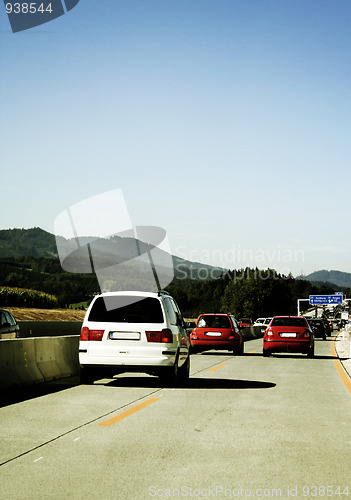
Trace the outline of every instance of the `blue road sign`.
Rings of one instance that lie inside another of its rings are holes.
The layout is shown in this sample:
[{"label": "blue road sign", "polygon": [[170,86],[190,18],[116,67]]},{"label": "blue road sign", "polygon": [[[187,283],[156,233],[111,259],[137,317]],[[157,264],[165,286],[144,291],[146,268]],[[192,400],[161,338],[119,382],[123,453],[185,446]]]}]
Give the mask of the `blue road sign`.
[{"label": "blue road sign", "polygon": [[342,295],[310,295],[309,298],[309,302],[311,305],[330,304],[341,304],[343,299]]}]

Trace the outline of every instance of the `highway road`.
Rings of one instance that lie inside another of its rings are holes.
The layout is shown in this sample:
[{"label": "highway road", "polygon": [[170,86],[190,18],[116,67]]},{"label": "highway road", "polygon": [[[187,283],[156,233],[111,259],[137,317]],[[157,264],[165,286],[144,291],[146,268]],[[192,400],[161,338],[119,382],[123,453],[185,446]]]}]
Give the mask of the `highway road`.
[{"label": "highway road", "polygon": [[[5,499],[124,499],[177,498],[315,498],[326,497],[347,499],[351,494],[351,394],[337,371],[331,348],[332,341],[316,341],[316,356],[312,360],[303,355],[280,354],[267,358],[262,357],[262,339],[245,342],[245,355],[237,356],[213,351],[192,356],[191,379],[187,388],[160,388],[157,378],[141,375],[124,374],[115,379],[100,380],[92,386],[80,385],[70,379],[61,384],[53,384],[39,395],[0,407],[1,424],[0,455],[0,497]],[[36,395],[28,391],[27,397]]]}]

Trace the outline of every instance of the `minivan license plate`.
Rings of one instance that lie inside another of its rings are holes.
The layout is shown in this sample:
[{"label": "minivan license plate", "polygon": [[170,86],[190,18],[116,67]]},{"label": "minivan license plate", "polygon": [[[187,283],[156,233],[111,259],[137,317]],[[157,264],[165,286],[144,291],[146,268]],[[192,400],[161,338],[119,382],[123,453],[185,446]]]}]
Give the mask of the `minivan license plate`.
[{"label": "minivan license plate", "polygon": [[115,340],[140,340],[140,332],[110,332],[110,339]]}]

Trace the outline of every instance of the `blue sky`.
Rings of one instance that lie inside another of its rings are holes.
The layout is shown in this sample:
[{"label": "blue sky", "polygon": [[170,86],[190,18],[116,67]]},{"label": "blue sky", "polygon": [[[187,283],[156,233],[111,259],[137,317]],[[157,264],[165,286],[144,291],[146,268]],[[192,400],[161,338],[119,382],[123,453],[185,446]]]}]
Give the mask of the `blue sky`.
[{"label": "blue sky", "polygon": [[261,268],[274,267],[283,273],[306,274],[323,268],[351,272],[350,210],[351,108],[351,5],[349,1],[251,0],[102,0],[80,0],[78,6],[64,16],[37,28],[13,34],[3,8],[0,17],[1,163],[2,167],[0,228],[37,226],[54,233],[54,218],[72,204],[112,189],[122,188],[133,225],[154,225],[166,228],[172,252],[181,257],[233,269],[249,265]]}]

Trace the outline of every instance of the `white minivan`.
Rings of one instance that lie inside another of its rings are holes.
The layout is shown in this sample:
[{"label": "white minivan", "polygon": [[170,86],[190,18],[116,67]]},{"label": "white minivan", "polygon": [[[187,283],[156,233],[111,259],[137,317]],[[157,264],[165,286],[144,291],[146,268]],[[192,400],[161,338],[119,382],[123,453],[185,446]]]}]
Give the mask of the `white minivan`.
[{"label": "white minivan", "polygon": [[122,292],[108,292],[95,296],[86,313],[81,329],[79,349],[79,359],[81,379],[81,383],[93,383],[96,378],[108,377],[125,372],[141,372],[159,376],[165,384],[175,384],[185,382],[189,379],[190,363],[190,342],[181,313],[174,299],[167,292],[157,292],[124,291]]}]

